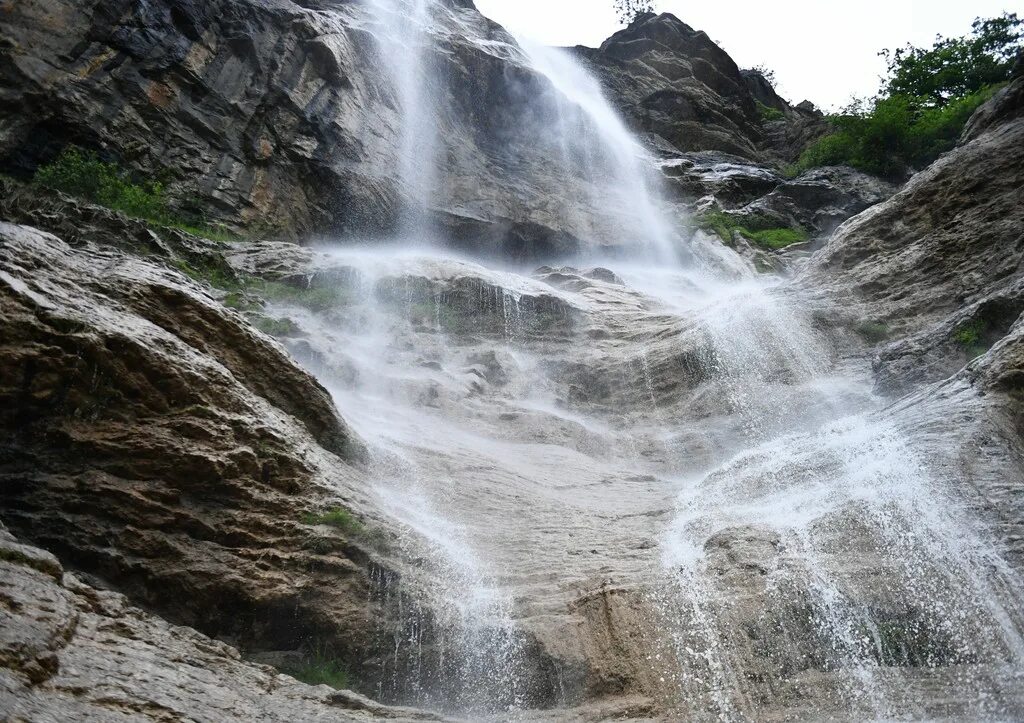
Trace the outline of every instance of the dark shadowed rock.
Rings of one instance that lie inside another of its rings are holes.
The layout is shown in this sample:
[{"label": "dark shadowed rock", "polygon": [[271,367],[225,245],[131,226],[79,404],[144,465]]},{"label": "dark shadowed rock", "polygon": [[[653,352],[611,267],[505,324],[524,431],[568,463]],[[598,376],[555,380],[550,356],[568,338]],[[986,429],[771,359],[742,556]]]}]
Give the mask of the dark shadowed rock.
[{"label": "dark shadowed rock", "polygon": [[4,582],[0,622],[0,715],[4,720],[236,720],[240,717],[267,722],[324,719],[343,721],[392,720],[399,721],[442,719],[419,711],[382,706],[354,693],[303,684],[267,666],[244,662],[235,648],[186,628],[174,626],[133,606],[122,595],[95,588],[63,570],[52,555],[36,547],[20,544],[0,523],[0,578]]},{"label": "dark shadowed rock", "polygon": [[336,535],[311,548],[303,516],[347,487],[353,505],[358,504],[360,443],[339,418],[326,391],[273,343],[181,274],[119,252],[86,244],[75,250],[54,237],[25,227],[0,223],[0,359],[0,422],[7,431],[0,449],[0,489],[4,522],[13,530],[178,622],[255,649],[295,649],[311,636],[330,643],[340,658],[370,658],[375,650],[373,619],[379,619],[368,576],[372,556],[355,542]]}]

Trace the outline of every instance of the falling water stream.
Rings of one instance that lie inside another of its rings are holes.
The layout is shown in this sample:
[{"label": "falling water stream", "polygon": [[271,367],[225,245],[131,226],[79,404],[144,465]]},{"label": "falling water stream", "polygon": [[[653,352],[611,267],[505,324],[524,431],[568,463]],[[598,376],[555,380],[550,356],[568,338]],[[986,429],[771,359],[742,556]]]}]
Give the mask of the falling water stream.
[{"label": "falling water stream", "polygon": [[[802,707],[799,685],[814,687],[838,715],[881,718],[916,712],[904,704],[914,685],[977,691],[975,714],[999,716],[1002,693],[991,671],[1024,666],[1022,596],[1008,567],[955,495],[954,481],[938,477],[897,416],[872,395],[865,365],[840,355],[793,291],[781,279],[756,275],[734,252],[700,234],[677,232],[683,221],[660,196],[655,165],[603,97],[598,83],[568,54],[523,41],[508,50],[544,79],[558,112],[542,130],[560,147],[559,172],[588,197],[565,199],[578,237],[604,239],[581,252],[570,268],[497,267],[444,250],[422,212],[444,184],[444,142],[435,127],[439,83],[429,61],[435,14],[450,11],[440,0],[365,0],[402,111],[402,138],[394,160],[411,206],[400,234],[418,244],[337,245],[323,249],[323,271],[344,290],[347,302],[327,314],[282,308],[307,332],[296,352],[332,391],[344,416],[370,447],[378,508],[409,531],[407,555],[420,560],[421,576],[381,593],[403,597],[408,619],[394,630],[395,678],[380,683],[379,697],[470,715],[530,718],[529,709],[572,704],[577,644],[557,620],[585,591],[617,586],[636,593],[660,639],[641,644],[650,678],[679,717],[753,719],[765,704],[745,691],[769,691],[796,712]],[[930,672],[911,683],[893,673],[911,666]]]}]

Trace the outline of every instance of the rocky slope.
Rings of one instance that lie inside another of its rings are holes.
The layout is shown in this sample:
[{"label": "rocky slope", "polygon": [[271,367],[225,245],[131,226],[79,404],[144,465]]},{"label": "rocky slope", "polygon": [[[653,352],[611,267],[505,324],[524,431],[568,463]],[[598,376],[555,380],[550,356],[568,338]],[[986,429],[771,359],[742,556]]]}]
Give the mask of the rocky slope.
[{"label": "rocky slope", "polygon": [[[139,224],[96,209],[63,204],[61,222],[83,213],[78,233],[89,236],[90,226],[133,242],[132,236],[174,249],[171,257],[143,259],[78,237],[76,248],[27,226],[1,225],[0,240],[4,364],[0,385],[7,434],[0,457],[3,520],[18,536],[54,551],[105,586],[112,586],[161,615],[281,664],[323,655],[353,670],[353,684],[395,698],[404,697],[405,657],[384,656],[416,603],[397,584],[405,567],[390,548],[394,528],[376,522],[361,461],[366,451],[340,419],[327,393],[274,344],[171,265],[189,267],[173,244]],[[219,252],[192,238],[192,263],[208,273]],[[363,519],[335,527],[322,513],[343,506]],[[426,645],[437,635],[428,605],[418,621]]]},{"label": "rocky slope", "polygon": [[1024,79],[1019,78],[978,111],[964,133],[959,146],[917,175],[895,196],[844,224],[812,260],[804,273],[806,283],[857,302],[854,313],[876,326],[879,335],[899,339],[881,346],[875,362],[879,389],[892,395],[918,384],[945,378],[1007,334],[1023,308],[1020,271],[1024,252],[1024,149]]},{"label": "rocky slope", "polygon": [[0,715],[6,720],[63,720],[116,721],[161,720],[227,720],[282,721],[325,719],[341,721],[392,720],[440,720],[417,711],[384,707],[352,693],[305,685],[266,666],[245,663],[234,648],[183,627],[173,626],[129,604],[124,596],[92,587],[64,569],[54,556],[37,548],[19,543],[0,525],[0,575],[4,582],[0,617]]},{"label": "rocky slope", "polygon": [[[509,34],[480,15],[470,3],[448,0],[435,6],[428,37],[395,37],[379,20],[399,12],[385,0],[376,3],[219,0],[215,3],[70,0],[28,0],[0,8],[0,117],[0,169],[26,177],[70,143],[93,150],[145,175],[161,178],[176,211],[260,233],[303,236],[313,233],[383,234],[399,226],[408,208],[424,210],[452,242],[477,249],[498,248],[507,256],[564,254],[578,248],[589,228],[573,220],[600,212],[587,203],[589,182],[572,167],[549,163],[564,153],[552,125],[567,121],[549,85],[535,73]],[[764,124],[747,83],[725,51],[669,15],[642,20],[586,55],[628,118],[680,151],[723,150],[757,161],[791,158],[811,135],[797,130],[815,117],[783,103],[785,120]],[[437,131],[421,138],[404,137],[399,118],[411,102]],[[425,194],[402,170],[409,165],[438,165],[439,194]],[[393,68],[395,44],[425,46],[417,68]],[[403,97],[405,75],[414,74],[428,91],[413,99]],[[799,135],[804,140],[775,142],[780,127],[784,136]],[[423,157],[402,158],[411,143]]]},{"label": "rocky slope", "polygon": [[[756,71],[741,71],[729,55],[702,31],[696,31],[669,13],[640,15],[629,27],[614,34],[597,49],[579,47],[574,50],[589,61],[624,116],[633,120],[639,130],[653,133],[683,152],[713,150],[740,156],[750,161],[793,160],[811,140],[824,133],[827,127],[820,112],[791,106],[776,94],[771,85]],[[781,118],[770,123],[765,120],[756,103],[778,111]]]},{"label": "rocky slope", "polygon": [[[1024,708],[1018,657],[1024,555],[1021,288],[1024,81],[1018,80],[977,113],[959,146],[900,190],[847,169],[822,169],[788,180],[772,166],[815,132],[813,114],[790,108],[703,36],[670,16],[645,17],[585,56],[648,139],[681,205],[807,229],[825,245],[805,262],[791,253],[797,283],[777,287],[671,269],[672,296],[656,270],[548,266],[516,272],[453,259],[246,241],[221,245],[0,178],[0,680],[0,716],[16,719],[434,719],[277,674],[326,659],[348,668],[349,684],[381,701],[456,708],[474,719],[520,707],[525,719],[859,719],[884,716],[1015,719]],[[100,149],[140,169],[164,163],[178,204],[190,196],[228,222],[309,229],[395,227],[405,206],[419,202],[455,243],[519,260],[569,251],[582,241],[561,216],[591,211],[569,177],[567,207],[544,198],[564,177],[547,169],[551,148],[528,140],[536,119],[565,111],[508,36],[464,2],[443,3],[427,47],[429,77],[446,79],[439,115],[449,176],[433,198],[418,196],[397,164],[399,91],[382,52],[382,28],[363,4],[336,2],[27,3],[1,6],[0,88],[3,168],[28,171],[69,141]],[[758,118],[754,99],[785,114],[774,130]],[[448,517],[434,516],[426,498],[448,505]],[[871,378],[892,405],[867,395]],[[921,482],[926,466],[943,485]]]}]

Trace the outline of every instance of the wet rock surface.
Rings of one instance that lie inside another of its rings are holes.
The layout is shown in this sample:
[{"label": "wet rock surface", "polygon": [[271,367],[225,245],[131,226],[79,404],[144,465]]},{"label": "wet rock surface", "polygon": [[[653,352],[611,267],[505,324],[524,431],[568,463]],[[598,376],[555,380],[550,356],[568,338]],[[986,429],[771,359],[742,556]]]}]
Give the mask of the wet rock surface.
[{"label": "wet rock surface", "polygon": [[[690,253],[734,262],[730,274],[635,263],[627,256],[538,267],[529,260],[570,253],[586,242],[564,211],[588,217],[595,202],[571,182],[549,199],[551,148],[523,146],[522,119],[566,112],[508,36],[464,2],[441,3],[426,46],[427,66],[456,81],[439,118],[452,173],[434,197],[417,196],[396,168],[398,93],[384,68],[379,23],[358,3],[44,4],[30,1],[0,11],[19,39],[0,50],[6,96],[19,115],[0,142],[5,164],[26,169],[66,140],[99,146],[142,169],[166,137],[184,194],[196,190],[231,223],[269,222],[293,229],[398,225],[399,197],[426,205],[418,228],[444,229],[454,245],[504,259],[492,266],[423,247],[301,247],[275,240],[217,244],[0,179],[0,218],[0,246],[0,608],[0,714],[17,719],[431,719],[431,714],[387,707],[348,692],[300,684],[253,660],[285,665],[323,654],[348,668],[349,684],[379,700],[454,711],[473,720],[1018,719],[1023,711],[1024,552],[1020,250],[1020,80],[977,113],[959,146],[886,202],[895,189],[847,169],[822,169],[787,180],[772,165],[817,131],[814,110],[791,108],[702,35],[669,16],[647,16],[585,56],[649,138],[682,203],[825,234],[865,206],[804,264],[794,282],[762,278],[706,237],[691,238]],[[785,114],[776,126],[761,121],[754,100]]]},{"label": "wet rock surface", "polygon": [[960,145],[911,179],[898,194],[844,224],[811,260],[804,274],[808,284],[826,286],[831,293],[850,295],[852,312],[883,342],[875,363],[879,390],[895,395],[917,384],[946,378],[1007,333],[1021,311],[1020,265],[1024,251],[1022,204],[1022,143],[1024,127],[1021,117],[1023,84],[1019,78],[980,109],[970,124]]},{"label": "wet rock surface", "polygon": [[235,648],[186,628],[174,626],[130,604],[123,595],[95,588],[63,569],[55,557],[33,546],[22,544],[0,525],[0,575],[5,583],[0,598],[0,715],[9,720],[79,720],[102,721],[156,720],[236,720],[241,717],[259,721],[325,720],[360,721],[386,719],[400,721],[442,719],[410,709],[388,708],[350,692],[303,684],[267,666],[244,662]]},{"label": "wet rock surface", "polygon": [[[369,517],[342,530],[317,521],[317,515],[336,506],[372,512],[365,481],[363,444],[340,418],[327,392],[277,345],[207,294],[202,286],[170,268],[83,240],[76,249],[37,229],[0,224],[4,362],[1,389],[6,435],[0,456],[3,521],[20,536],[57,553],[74,566],[173,621],[237,644],[247,652],[318,650],[351,667],[353,683],[370,690],[398,676],[405,659],[381,657],[395,631],[387,579],[398,585],[403,564],[387,551],[393,534]],[[420,623],[435,634],[427,607]]]}]

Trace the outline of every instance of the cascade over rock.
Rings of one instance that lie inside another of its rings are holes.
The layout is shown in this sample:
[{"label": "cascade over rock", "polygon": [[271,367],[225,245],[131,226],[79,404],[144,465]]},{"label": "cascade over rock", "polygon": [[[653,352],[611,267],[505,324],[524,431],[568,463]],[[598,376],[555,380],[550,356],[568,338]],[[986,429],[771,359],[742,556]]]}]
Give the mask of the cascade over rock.
[{"label": "cascade over rock", "polygon": [[[468,3],[436,2],[424,38],[392,38],[364,3],[220,0],[210,3],[93,3],[86,0],[29,0],[4,8],[0,54],[0,115],[6,120],[0,138],[0,164],[26,175],[72,142],[148,174],[156,168],[178,210],[266,234],[301,235],[320,232],[378,235],[400,227],[403,206],[421,204],[450,242],[477,250],[496,249],[507,256],[559,256],[579,249],[589,228],[573,220],[596,212],[587,198],[587,181],[548,162],[561,151],[548,145],[546,127],[559,112],[546,81],[529,68],[512,38]],[[675,151],[722,150],[756,161],[800,152],[764,148],[766,136],[746,82],[728,55],[706,37],[667,14],[636,23],[595,50],[578,49],[598,72],[613,100],[634,123],[674,144]],[[446,179],[441,193],[428,199],[407,183],[395,151],[402,148],[402,82],[389,67],[395,46],[411,43],[423,44],[419,68],[406,68],[437,102],[424,108],[444,150]],[[786,129],[807,114],[786,106]]]},{"label": "cascade over rock", "polygon": [[[779,169],[826,127],[812,107],[790,107],[757,72],[743,71],[707,36],[670,15],[644,14],[597,49],[550,50],[511,36],[464,0],[27,0],[0,6],[0,172],[0,210],[0,718],[36,720],[763,720],[1018,719],[1024,715],[1024,456],[1021,189],[1024,80],[1017,79],[974,114],[958,147],[900,188],[848,168],[822,168],[788,179]],[[195,210],[247,234],[222,243],[111,211],[22,181],[70,143],[166,181],[173,211]],[[810,242],[777,253],[699,231],[704,215],[806,232]],[[767,121],[757,103],[783,114]]]}]

